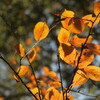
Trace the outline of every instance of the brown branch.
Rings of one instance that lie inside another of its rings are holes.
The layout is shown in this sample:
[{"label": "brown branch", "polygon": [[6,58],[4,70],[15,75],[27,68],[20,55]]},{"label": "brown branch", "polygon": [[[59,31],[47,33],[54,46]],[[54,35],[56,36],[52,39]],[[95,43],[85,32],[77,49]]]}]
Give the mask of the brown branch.
[{"label": "brown branch", "polygon": [[64,100],[64,95],[63,88],[64,90],[63,86],[63,82],[61,70],[60,61],[59,53],[57,54],[58,60],[58,64],[60,77],[61,82],[61,86],[63,95],[63,100]]},{"label": "brown branch", "polygon": [[18,74],[9,63],[9,62],[2,57],[0,53],[0,58],[6,63],[15,74],[19,79],[20,81],[26,88],[35,99],[38,100],[37,98],[26,85],[19,75]]}]

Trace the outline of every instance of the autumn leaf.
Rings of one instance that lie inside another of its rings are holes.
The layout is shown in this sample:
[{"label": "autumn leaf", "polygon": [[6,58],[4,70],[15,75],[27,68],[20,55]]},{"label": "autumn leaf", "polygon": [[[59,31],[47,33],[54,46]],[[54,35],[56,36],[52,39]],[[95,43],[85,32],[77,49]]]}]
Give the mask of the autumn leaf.
[{"label": "autumn leaf", "polygon": [[31,38],[27,38],[25,42],[26,45],[28,45],[32,43],[32,39]]},{"label": "autumn leaf", "polygon": [[74,47],[69,44],[60,44],[59,48],[58,49],[59,55],[60,53],[60,58],[67,63],[73,66],[76,66],[77,61],[78,57],[78,52]]},{"label": "autumn leaf", "polygon": [[[77,47],[80,47],[85,43],[86,39],[87,38],[80,38],[76,35],[74,35],[74,36],[70,42],[71,44]],[[87,43],[90,43],[92,41],[93,37],[91,36],[89,36]]]},{"label": "autumn leaf", "polygon": [[100,12],[100,1],[98,1],[94,3],[94,14],[97,16]]},{"label": "autumn leaf", "polygon": [[29,62],[31,62],[35,59],[36,55],[36,51],[33,47],[30,51],[31,52],[27,55]]},{"label": "autumn leaf", "polygon": [[54,88],[55,87],[50,87],[47,91],[45,95],[45,100],[59,100],[60,95],[59,91]]},{"label": "autumn leaf", "polygon": [[[93,25],[95,25],[99,23],[100,20],[100,17],[99,17],[96,19],[97,18],[92,16],[92,14],[86,15],[86,16],[82,17],[83,20],[84,21],[84,23],[87,23],[88,24],[88,26],[90,28],[92,27],[92,23],[93,23]],[[96,20],[95,20],[96,19]],[[94,21],[95,21],[95,22]],[[94,23],[93,22],[94,22]]]},{"label": "autumn leaf", "polygon": [[98,44],[88,43],[87,46],[92,52],[98,55],[100,55],[100,45]]},{"label": "autumn leaf", "polygon": [[100,81],[100,67],[94,66],[95,65],[91,65],[86,67],[85,66],[84,71],[89,78],[95,81]]},{"label": "autumn leaf", "polygon": [[53,79],[56,80],[58,80],[58,77],[56,73],[52,71],[49,71],[48,75]]},{"label": "autumn leaf", "polygon": [[[35,95],[38,100],[40,100],[40,96],[41,96],[42,99],[42,95],[40,95],[39,97],[39,91],[37,87],[36,87],[32,89],[30,89],[33,94]],[[33,98],[36,100],[34,97]]]},{"label": "autumn leaf", "polygon": [[37,42],[47,37],[47,36],[49,32],[49,28],[45,22],[38,22],[35,26],[34,31],[33,29],[34,33],[34,37]]},{"label": "autumn leaf", "polygon": [[75,87],[81,85],[82,85],[88,81],[88,77],[87,76],[83,71],[79,70],[78,70],[75,75],[74,77],[73,84],[72,86]]},{"label": "autumn leaf", "polygon": [[20,57],[24,57],[25,55],[25,50],[22,45],[21,42],[19,45],[18,43],[15,47],[15,48],[17,52],[20,56]]},{"label": "autumn leaf", "polygon": [[82,53],[78,67],[81,68],[83,68],[90,64],[91,64],[94,59],[94,54],[90,51],[92,50],[86,49],[84,49]]},{"label": "autumn leaf", "polygon": [[[22,65],[18,67],[17,72],[20,77],[26,76],[29,70],[29,67],[24,65]],[[19,81],[18,77],[15,75],[13,76],[16,81]]]},{"label": "autumn leaf", "polygon": [[70,35],[69,30],[68,32],[65,28],[61,28],[59,33],[58,36],[58,41],[61,43],[67,43],[69,39]]},{"label": "autumn leaf", "polygon": [[49,68],[45,66],[44,65],[43,70],[44,74],[47,75],[49,74]]}]

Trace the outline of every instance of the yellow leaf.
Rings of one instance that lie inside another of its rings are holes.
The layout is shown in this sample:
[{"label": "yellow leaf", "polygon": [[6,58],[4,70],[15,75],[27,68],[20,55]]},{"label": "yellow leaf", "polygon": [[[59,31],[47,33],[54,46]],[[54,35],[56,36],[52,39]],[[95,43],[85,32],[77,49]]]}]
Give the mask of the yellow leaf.
[{"label": "yellow leaf", "polygon": [[35,59],[36,55],[36,51],[33,47],[30,51],[30,54],[27,55],[29,62],[31,62]]},{"label": "yellow leaf", "polygon": [[47,37],[47,36],[49,32],[49,28],[45,22],[39,22],[35,25],[34,32],[34,37],[37,42]]},{"label": "yellow leaf", "polygon": [[[83,17],[82,18],[84,22],[84,23],[88,23],[88,27],[91,28],[92,25],[92,22],[94,22],[94,24],[93,25],[95,25],[99,23],[100,20],[100,16],[98,17],[97,20],[96,17],[92,17],[92,14],[90,14]],[[96,21],[95,21],[96,18]],[[94,21],[95,21],[95,22]]]},{"label": "yellow leaf", "polygon": [[59,48],[58,49],[60,56],[61,59],[67,63],[73,66],[76,66],[77,60],[77,59],[79,52],[72,46],[68,44],[60,44]]},{"label": "yellow leaf", "polygon": [[82,68],[83,68],[90,64],[91,64],[94,59],[94,54],[90,51],[92,50],[86,49],[84,49],[82,53],[82,55],[80,59],[79,66],[77,67]]},{"label": "yellow leaf", "polygon": [[15,47],[17,51],[17,53],[21,56],[19,57],[24,57],[25,55],[25,50],[22,45],[21,43],[15,46]]},{"label": "yellow leaf", "polygon": [[67,43],[69,39],[70,35],[69,30],[68,32],[65,28],[61,28],[59,33],[58,36],[58,41],[61,43]]},{"label": "yellow leaf", "polygon": [[75,75],[74,78],[73,83],[73,87],[75,87],[81,85],[82,85],[87,82],[88,78],[87,76],[83,71],[79,70],[78,70]]},{"label": "yellow leaf", "polygon": [[[37,87],[32,89],[31,88],[31,92],[36,96],[38,100],[40,100],[38,88]],[[42,99],[42,94],[41,97]],[[33,98],[36,100],[34,97]]]},{"label": "yellow leaf", "polygon": [[100,81],[100,67],[94,66],[95,65],[91,65],[86,67],[85,66],[84,71],[89,78],[95,81]]},{"label": "yellow leaf", "polygon": [[45,66],[44,65],[43,70],[44,74],[47,75],[49,74],[49,68]]},{"label": "yellow leaf", "polygon": [[[25,76],[26,76],[29,70],[29,67],[24,65],[22,65],[18,67],[17,72],[20,77]],[[16,81],[19,81],[18,77],[15,75],[13,76]]]},{"label": "yellow leaf", "polygon": [[32,43],[32,39],[31,38],[27,38],[25,42],[26,45],[28,45]]},{"label": "yellow leaf", "polygon": [[58,80],[58,77],[56,73],[52,71],[49,71],[48,75],[53,79]]},{"label": "yellow leaf", "polygon": [[[70,42],[71,44],[77,47],[81,47],[84,43],[86,40],[86,38],[80,38],[76,35],[75,34],[73,38]],[[87,43],[90,43],[91,42],[93,37],[91,36],[89,36]]]},{"label": "yellow leaf", "polygon": [[69,10],[64,9],[66,10],[62,13],[61,18],[62,19],[63,19],[61,22],[64,28],[68,30],[69,32],[78,33],[78,34],[82,32],[84,29],[84,21],[82,19],[78,18],[74,18],[74,12]]},{"label": "yellow leaf", "polygon": [[59,99],[60,95],[59,91],[54,88],[55,87],[50,87],[47,91],[47,93],[45,95],[45,100],[61,100]]},{"label": "yellow leaf", "polygon": [[97,16],[100,12],[100,1],[98,1],[94,3],[94,14]]},{"label": "yellow leaf", "polygon": [[98,44],[88,43],[87,46],[92,52],[98,55],[100,55],[100,45]]}]

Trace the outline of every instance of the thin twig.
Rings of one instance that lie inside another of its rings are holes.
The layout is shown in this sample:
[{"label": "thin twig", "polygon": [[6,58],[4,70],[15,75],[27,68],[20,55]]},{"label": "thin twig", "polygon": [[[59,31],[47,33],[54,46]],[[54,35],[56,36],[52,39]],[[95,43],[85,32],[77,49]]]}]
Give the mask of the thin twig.
[{"label": "thin twig", "polygon": [[9,62],[2,57],[0,53],[0,58],[6,63],[15,74],[18,78],[20,81],[26,88],[36,100],[39,100],[37,98],[26,85],[19,75],[18,74],[9,63]]},{"label": "thin twig", "polygon": [[34,70],[34,69],[31,64],[29,60],[28,56],[26,56],[29,63],[30,68],[31,66],[32,73],[34,76],[37,88],[38,88],[39,96],[40,100],[43,100],[41,98],[41,94],[40,90],[37,79],[36,80],[36,76]]},{"label": "thin twig", "polygon": [[60,77],[61,82],[61,86],[63,95],[63,100],[64,100],[64,96],[63,87],[63,82],[61,70],[60,61],[59,53],[57,54],[58,60],[58,64]]}]

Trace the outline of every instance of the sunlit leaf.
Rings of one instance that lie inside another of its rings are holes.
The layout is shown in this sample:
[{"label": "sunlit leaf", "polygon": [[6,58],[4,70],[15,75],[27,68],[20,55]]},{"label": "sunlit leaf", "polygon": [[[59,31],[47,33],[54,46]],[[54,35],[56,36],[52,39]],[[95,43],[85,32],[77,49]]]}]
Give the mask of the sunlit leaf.
[{"label": "sunlit leaf", "polygon": [[25,42],[26,45],[28,45],[32,43],[32,39],[31,38],[27,38]]},{"label": "sunlit leaf", "polygon": [[[90,14],[83,17],[82,18],[84,22],[84,23],[87,23],[89,28],[91,28],[92,27],[92,23],[93,23],[93,25],[95,25],[99,23],[100,20],[100,17],[97,18],[92,16],[92,14]],[[96,20],[95,20],[96,19]],[[95,22],[94,21],[95,21]],[[94,22],[94,23],[93,22]]]},{"label": "sunlit leaf", "polygon": [[58,77],[56,73],[52,71],[49,71],[48,75],[53,79],[56,80],[58,80]]},{"label": "sunlit leaf", "polygon": [[100,13],[100,1],[98,1],[94,3],[94,14],[97,15]]},{"label": "sunlit leaf", "polygon": [[47,36],[49,32],[49,28],[45,22],[39,22],[35,25],[34,32],[34,37],[36,41],[39,41],[47,37]]},{"label": "sunlit leaf", "polygon": [[19,45],[18,43],[15,47],[17,52],[20,56],[20,57],[24,57],[25,55],[25,50],[22,45],[21,42]]},{"label": "sunlit leaf", "polygon": [[45,100],[59,100],[60,95],[59,91],[54,88],[55,87],[50,87],[47,91],[46,95],[45,96]]},{"label": "sunlit leaf", "polygon": [[98,55],[100,55],[100,45],[98,44],[88,43],[87,46],[92,52]]},{"label": "sunlit leaf", "polygon": [[30,52],[27,57],[28,57],[29,62],[31,62],[35,59],[36,55],[36,51],[33,47],[30,51]]},{"label": "sunlit leaf", "polygon": [[84,68],[84,70],[87,76],[91,79],[95,81],[100,81],[100,67],[99,67],[92,65],[90,66],[88,66]]},{"label": "sunlit leaf", "polygon": [[78,34],[82,32],[84,29],[84,21],[82,19],[78,18],[74,18],[74,12],[69,10],[66,10],[62,13],[61,18],[62,19],[63,19],[61,22],[64,28],[68,30],[69,32],[78,33]]},{"label": "sunlit leaf", "polygon": [[44,65],[43,70],[44,74],[47,75],[49,74],[49,68],[45,66]]},{"label": "sunlit leaf", "polygon": [[69,39],[70,35],[69,31],[65,30],[67,29],[61,28],[59,33],[58,36],[58,41],[61,43],[67,43]]},{"label": "sunlit leaf", "polygon": [[81,85],[82,85],[87,82],[88,78],[84,72],[80,70],[78,70],[75,75],[74,78],[73,83],[73,87],[75,87]]},{"label": "sunlit leaf", "polygon": [[58,49],[60,56],[61,59],[67,63],[73,66],[77,66],[76,65],[77,60],[78,52],[74,47],[69,44],[60,44],[59,48]]},{"label": "sunlit leaf", "polygon": [[90,64],[91,64],[94,59],[94,54],[90,51],[92,50],[86,49],[84,49],[81,56],[79,64],[79,66],[77,67],[82,68],[83,68]]},{"label": "sunlit leaf", "polygon": [[[29,67],[24,65],[22,65],[18,67],[17,72],[20,77],[25,76],[26,76],[29,70]],[[18,77],[15,75],[13,76],[16,81],[19,81]]]},{"label": "sunlit leaf", "polygon": [[[85,43],[86,39],[87,38],[80,38],[76,35],[75,34],[73,38],[70,42],[71,44],[77,47],[80,47]],[[91,42],[93,37],[91,36],[89,36],[87,43],[90,43]]]}]

